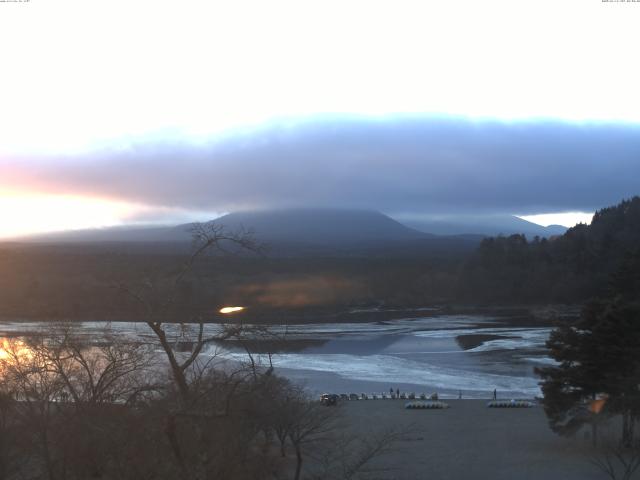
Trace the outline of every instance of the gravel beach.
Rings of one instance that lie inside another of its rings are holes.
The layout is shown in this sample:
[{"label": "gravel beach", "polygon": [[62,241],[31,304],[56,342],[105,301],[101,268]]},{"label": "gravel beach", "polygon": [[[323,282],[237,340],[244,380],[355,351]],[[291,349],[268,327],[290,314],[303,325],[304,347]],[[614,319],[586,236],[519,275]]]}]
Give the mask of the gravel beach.
[{"label": "gravel beach", "polygon": [[390,453],[376,460],[376,465],[388,469],[375,474],[376,479],[404,479],[463,480],[467,479],[518,480],[534,479],[555,480],[586,480],[607,478],[589,462],[590,442],[581,435],[573,439],[560,438],[549,429],[543,409],[539,406],[531,408],[487,408],[487,400],[446,400],[451,408],[443,410],[406,410],[404,400],[372,400],[344,401],[340,406],[348,430],[359,435],[367,435],[375,429],[408,427],[412,430]]}]

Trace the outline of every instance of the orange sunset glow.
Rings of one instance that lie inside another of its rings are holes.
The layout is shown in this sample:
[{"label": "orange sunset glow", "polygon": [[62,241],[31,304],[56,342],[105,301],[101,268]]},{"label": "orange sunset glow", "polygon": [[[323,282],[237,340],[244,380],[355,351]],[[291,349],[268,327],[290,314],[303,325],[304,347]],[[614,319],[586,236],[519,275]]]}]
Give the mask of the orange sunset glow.
[{"label": "orange sunset glow", "polygon": [[33,354],[31,350],[22,340],[18,340],[6,338],[0,338],[0,362],[17,358],[29,357]]}]

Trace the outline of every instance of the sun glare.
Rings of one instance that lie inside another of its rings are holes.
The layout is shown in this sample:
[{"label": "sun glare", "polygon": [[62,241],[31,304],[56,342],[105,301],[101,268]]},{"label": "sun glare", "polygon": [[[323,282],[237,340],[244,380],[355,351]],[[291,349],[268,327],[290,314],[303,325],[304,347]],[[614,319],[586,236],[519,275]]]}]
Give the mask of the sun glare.
[{"label": "sun glare", "polygon": [[0,217],[3,221],[0,225],[0,238],[8,238],[24,236],[37,233],[87,228],[94,228],[121,224],[133,207],[125,203],[80,196],[21,193],[6,192],[0,191]]},{"label": "sun glare", "polygon": [[31,350],[23,341],[19,340],[11,340],[7,338],[2,338],[0,341],[0,361],[4,361],[17,358],[27,357],[31,355]]},{"label": "sun glare", "polygon": [[219,310],[219,312],[223,314],[227,314],[236,312],[244,310],[244,307],[238,306],[232,306],[228,307],[224,307]]},{"label": "sun glare", "polygon": [[552,213],[521,216],[519,217],[523,219],[543,226],[556,225],[561,225],[569,228],[581,223],[590,224],[593,216],[593,212],[584,212],[574,211],[570,212]]}]

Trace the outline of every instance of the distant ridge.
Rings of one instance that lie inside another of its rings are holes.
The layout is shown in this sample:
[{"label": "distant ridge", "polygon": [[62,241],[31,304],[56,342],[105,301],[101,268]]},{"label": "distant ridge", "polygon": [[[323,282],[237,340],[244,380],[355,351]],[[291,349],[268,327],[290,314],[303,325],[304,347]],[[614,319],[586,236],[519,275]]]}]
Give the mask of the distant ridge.
[{"label": "distant ridge", "polygon": [[419,231],[440,235],[476,234],[488,236],[523,234],[531,239],[536,236],[549,237],[563,234],[567,231],[566,227],[559,225],[550,225],[545,227],[512,215],[450,215],[448,216],[435,216],[431,218],[400,218],[403,223]]},{"label": "distant ridge", "polygon": [[[400,222],[377,211],[363,210],[316,208],[298,208],[294,209],[264,210],[231,213],[212,221],[233,230],[242,228],[252,230],[260,241],[269,243],[326,247],[330,246],[351,247],[357,245],[366,246],[433,238],[454,237],[477,241],[483,236],[523,234],[530,238],[535,236],[550,237],[564,234],[568,229],[559,225],[541,226],[514,216],[503,215],[438,217],[431,219],[404,219]],[[22,239],[27,241],[64,243],[87,242],[151,243],[164,243],[183,244],[191,241],[190,229],[193,223],[171,226],[124,226],[46,233]]]},{"label": "distant ridge", "polygon": [[[483,237],[478,235],[438,236],[415,230],[379,212],[367,210],[358,210],[315,208],[268,210],[231,213],[212,221],[231,231],[243,229],[252,231],[257,242],[265,245],[269,253],[276,256],[352,255],[365,256],[416,256],[469,252],[476,248]],[[192,239],[190,230],[193,224],[184,224],[176,226],[148,227],[121,227],[63,232],[32,237],[30,241],[50,243],[116,243],[152,247],[158,249],[186,249]]]}]

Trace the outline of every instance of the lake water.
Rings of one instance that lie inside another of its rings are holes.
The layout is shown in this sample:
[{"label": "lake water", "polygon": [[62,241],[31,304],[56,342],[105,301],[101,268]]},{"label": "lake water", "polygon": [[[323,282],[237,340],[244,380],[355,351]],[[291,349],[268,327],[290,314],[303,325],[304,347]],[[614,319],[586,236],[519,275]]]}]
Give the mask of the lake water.
[{"label": "lake water", "polygon": [[[441,397],[457,397],[461,391],[464,398],[489,398],[495,388],[501,398],[525,397],[530,398],[541,394],[533,368],[552,363],[543,347],[552,329],[545,327],[517,327],[509,325],[509,319],[484,316],[439,315],[421,318],[401,319],[368,323],[315,324],[280,326],[273,329],[288,340],[272,357],[277,373],[302,383],[314,394],[322,392],[345,393],[373,393],[388,392],[390,387],[404,392],[427,393],[437,392]],[[152,334],[144,324],[120,322],[109,324],[112,333],[126,338],[152,340]],[[0,336],[35,333],[44,328],[44,323],[1,322]],[[227,358],[240,361],[246,358],[246,353],[237,345],[228,342],[205,350],[203,355],[211,355],[214,349],[225,354]],[[100,334],[106,324],[95,322],[85,322],[78,325],[78,331],[89,337]],[[221,327],[209,323],[206,333],[215,334]],[[265,355],[257,355],[258,359],[266,362]]]}]

